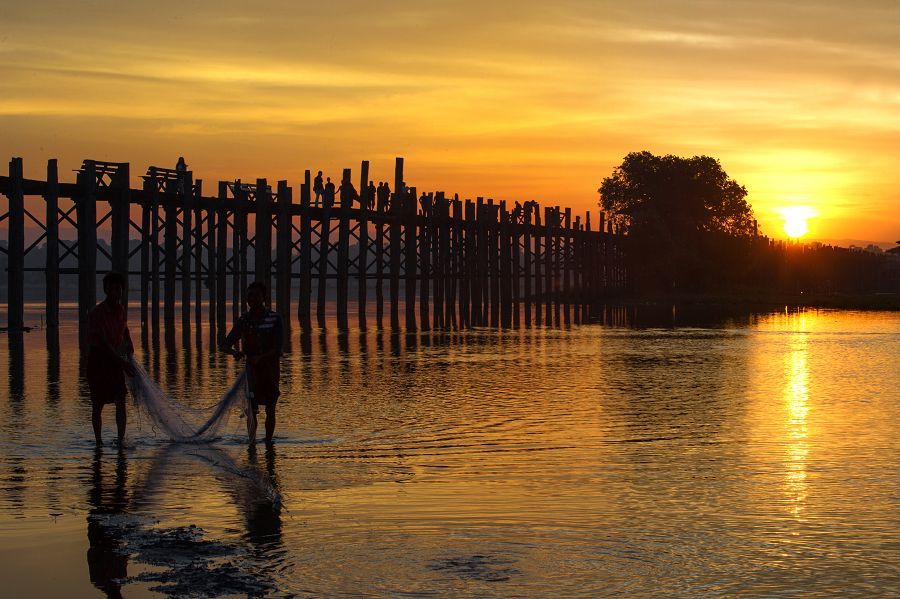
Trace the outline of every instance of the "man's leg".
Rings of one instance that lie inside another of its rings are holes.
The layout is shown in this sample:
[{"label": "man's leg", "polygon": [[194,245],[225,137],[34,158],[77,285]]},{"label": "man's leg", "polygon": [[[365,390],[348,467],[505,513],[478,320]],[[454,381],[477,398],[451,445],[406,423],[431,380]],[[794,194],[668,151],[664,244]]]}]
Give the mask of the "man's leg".
[{"label": "man's leg", "polygon": [[247,428],[249,443],[251,444],[255,443],[257,428],[257,414],[254,408],[251,406],[247,414]]},{"label": "man's leg", "polygon": [[95,401],[92,405],[92,425],[95,437],[96,445],[102,445],[102,412],[103,404]]},{"label": "man's leg", "polygon": [[266,442],[268,443],[272,441],[276,423],[275,408],[275,403],[266,404],[266,420],[265,424],[266,434]]},{"label": "man's leg", "polygon": [[127,421],[127,417],[125,403],[125,399],[123,398],[115,402],[116,412],[116,420],[119,446],[121,446],[123,442],[125,434]]}]

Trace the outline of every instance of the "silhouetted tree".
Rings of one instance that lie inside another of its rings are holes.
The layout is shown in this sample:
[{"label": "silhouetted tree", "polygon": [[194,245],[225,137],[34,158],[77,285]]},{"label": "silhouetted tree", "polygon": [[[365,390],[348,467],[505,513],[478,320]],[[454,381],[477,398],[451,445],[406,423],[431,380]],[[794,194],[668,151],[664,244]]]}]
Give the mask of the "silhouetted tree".
[{"label": "silhouetted tree", "polygon": [[716,254],[715,249],[722,237],[743,238],[753,236],[755,224],[751,207],[746,201],[747,190],[727,175],[718,160],[707,156],[684,158],[671,155],[659,156],[646,151],[630,153],[599,186],[600,206],[614,222],[628,232],[633,280],[639,290],[674,291],[676,287],[697,289],[709,287],[722,277],[724,256]]},{"label": "silhouetted tree", "polygon": [[617,223],[629,230],[662,225],[673,233],[692,230],[697,231],[722,232],[735,236],[747,236],[753,234],[753,215],[751,207],[746,201],[747,190],[728,176],[717,159],[707,156],[684,158],[672,155],[660,156],[645,151],[629,153],[609,177],[605,178],[598,190],[601,196],[600,205]]}]

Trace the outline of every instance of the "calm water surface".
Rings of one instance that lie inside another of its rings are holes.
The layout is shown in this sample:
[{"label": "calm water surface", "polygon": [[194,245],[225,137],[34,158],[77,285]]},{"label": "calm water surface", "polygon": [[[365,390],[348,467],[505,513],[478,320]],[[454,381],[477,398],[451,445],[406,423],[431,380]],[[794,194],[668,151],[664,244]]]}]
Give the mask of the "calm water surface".
[{"label": "calm water surface", "polygon": [[[86,384],[81,378],[72,320],[60,332],[62,354],[49,353],[40,331],[0,344],[0,429],[0,572],[7,597],[184,596],[367,596],[526,597],[803,595],[900,595],[900,449],[896,423],[900,414],[900,314],[806,311],[728,319],[704,327],[636,328],[585,325],[573,328],[406,335],[379,333],[295,337],[284,363],[276,445],[248,451],[237,417],[222,440],[210,446],[173,445],[131,409],[127,450],[93,449]],[[197,407],[210,405],[235,379],[237,364],[203,347],[138,350],[139,358],[172,396]],[[114,438],[113,411],[106,408],[106,436]]]}]

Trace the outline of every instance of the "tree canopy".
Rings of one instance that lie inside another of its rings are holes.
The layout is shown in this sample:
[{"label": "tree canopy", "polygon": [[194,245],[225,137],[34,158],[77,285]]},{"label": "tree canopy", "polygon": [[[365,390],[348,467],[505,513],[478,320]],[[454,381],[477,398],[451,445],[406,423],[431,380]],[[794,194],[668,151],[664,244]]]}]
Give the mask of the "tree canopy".
[{"label": "tree canopy", "polygon": [[667,234],[674,240],[702,232],[721,232],[735,237],[753,235],[755,224],[751,206],[746,201],[747,189],[728,176],[717,159],[707,156],[684,158],[672,155],[658,156],[645,151],[629,153],[609,177],[604,178],[600,187],[600,206],[612,220],[628,231],[638,234],[642,231]]}]

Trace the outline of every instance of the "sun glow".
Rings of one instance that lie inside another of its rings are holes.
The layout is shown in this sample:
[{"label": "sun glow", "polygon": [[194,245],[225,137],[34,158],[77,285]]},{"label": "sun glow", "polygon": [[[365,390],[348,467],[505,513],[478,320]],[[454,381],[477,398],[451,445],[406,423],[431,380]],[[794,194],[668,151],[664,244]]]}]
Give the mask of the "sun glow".
[{"label": "sun glow", "polygon": [[815,215],[815,211],[811,208],[803,206],[794,206],[780,209],[784,222],[784,230],[787,235],[792,238],[799,238],[808,233],[809,229],[808,220]]}]

